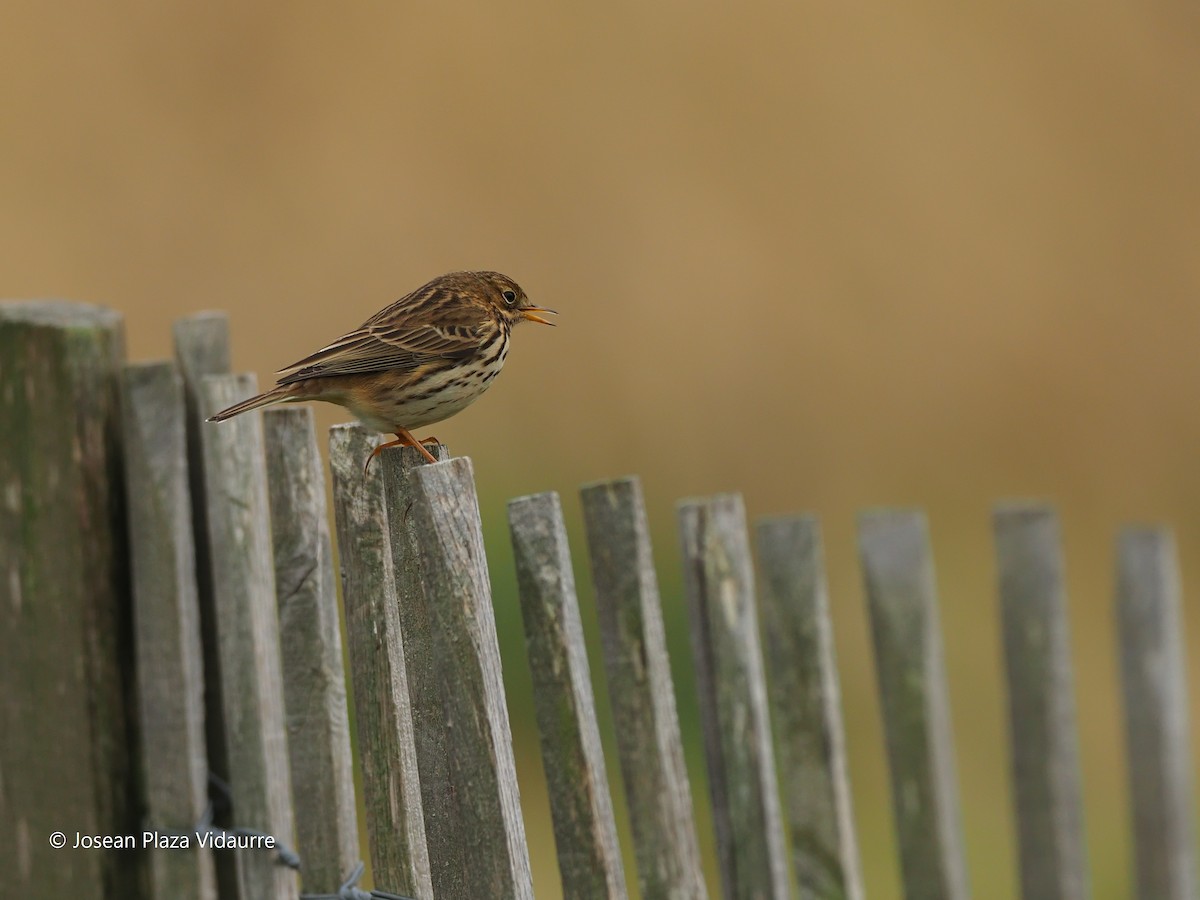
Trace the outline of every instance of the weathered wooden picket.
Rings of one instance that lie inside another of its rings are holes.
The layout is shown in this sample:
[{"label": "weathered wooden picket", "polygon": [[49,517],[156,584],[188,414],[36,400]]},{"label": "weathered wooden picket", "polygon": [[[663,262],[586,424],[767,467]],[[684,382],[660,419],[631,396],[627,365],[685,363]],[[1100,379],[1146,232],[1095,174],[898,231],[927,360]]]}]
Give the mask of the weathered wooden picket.
[{"label": "weathered wooden picket", "polygon": [[[363,474],[374,438],[355,425],[333,428],[329,448],[350,680],[347,690],[323,468],[310,410],[277,409],[207,426],[205,416],[254,391],[253,378],[230,374],[226,319],[207,313],[177,322],[175,362],[124,364],[120,317],[88,306],[41,303],[0,307],[0,896],[292,900],[299,897],[530,898],[532,883],[471,461],[440,453],[430,466],[412,449],[387,451]],[[726,495],[679,504],[679,525],[721,888],[727,898],[863,898],[819,525],[809,516],[762,520],[755,529],[758,582],[741,498]],[[707,897],[640,484],[630,477],[583,488],[584,523],[636,868],[628,874],[621,859],[561,507],[554,493],[511,500],[509,521],[563,892],[567,898],[622,898],[635,881],[643,898]],[[1060,537],[1055,512],[1039,504],[1000,505],[994,514],[1022,896],[1069,900],[1089,896]],[[875,649],[903,881],[908,898],[957,900],[968,895],[932,557],[922,514],[879,510],[860,518],[860,552]],[[1120,534],[1115,588],[1130,765],[1137,896],[1146,900],[1197,900],[1180,590],[1171,535],[1164,530],[1132,529]],[[353,696],[374,895],[352,884],[360,851],[346,695]],[[138,837],[137,849],[59,850],[47,840],[59,832]],[[196,834],[284,848],[211,851],[197,845]],[[190,834],[189,850],[162,848]]]}]

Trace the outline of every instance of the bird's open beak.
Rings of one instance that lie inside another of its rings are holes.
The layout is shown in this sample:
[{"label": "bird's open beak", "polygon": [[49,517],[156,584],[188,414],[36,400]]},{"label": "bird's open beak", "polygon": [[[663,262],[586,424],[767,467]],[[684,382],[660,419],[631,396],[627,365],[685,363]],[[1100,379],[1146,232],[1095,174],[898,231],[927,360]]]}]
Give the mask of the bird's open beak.
[{"label": "bird's open beak", "polygon": [[553,326],[557,324],[535,313],[545,313],[557,315],[556,311],[551,309],[540,307],[528,307],[521,309],[521,313],[524,319],[544,324]]}]

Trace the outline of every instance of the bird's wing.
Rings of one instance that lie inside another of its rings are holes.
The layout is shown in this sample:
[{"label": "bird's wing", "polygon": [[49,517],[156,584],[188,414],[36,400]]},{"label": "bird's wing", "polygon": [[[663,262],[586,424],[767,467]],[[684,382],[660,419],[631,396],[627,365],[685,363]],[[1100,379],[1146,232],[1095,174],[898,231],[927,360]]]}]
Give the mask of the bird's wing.
[{"label": "bird's wing", "polygon": [[356,374],[388,370],[406,371],[440,359],[450,360],[469,358],[490,342],[501,327],[492,317],[483,316],[475,322],[461,316],[460,321],[441,324],[368,323],[313,354],[279,371],[279,384],[285,384],[313,377]]}]

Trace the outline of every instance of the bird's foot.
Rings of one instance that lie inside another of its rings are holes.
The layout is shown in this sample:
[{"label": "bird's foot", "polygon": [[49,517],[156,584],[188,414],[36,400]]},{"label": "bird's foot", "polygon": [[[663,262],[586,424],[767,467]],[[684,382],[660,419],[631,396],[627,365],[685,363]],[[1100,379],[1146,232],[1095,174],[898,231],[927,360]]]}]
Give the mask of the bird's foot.
[{"label": "bird's foot", "polygon": [[428,443],[439,444],[436,438],[427,438],[422,441],[417,441],[410,432],[405,429],[398,429],[395,433],[396,440],[386,442],[376,447],[369,456],[364,466],[364,476],[366,475],[373,459],[385,449],[396,446],[415,447],[431,464],[438,461],[424,445]]}]

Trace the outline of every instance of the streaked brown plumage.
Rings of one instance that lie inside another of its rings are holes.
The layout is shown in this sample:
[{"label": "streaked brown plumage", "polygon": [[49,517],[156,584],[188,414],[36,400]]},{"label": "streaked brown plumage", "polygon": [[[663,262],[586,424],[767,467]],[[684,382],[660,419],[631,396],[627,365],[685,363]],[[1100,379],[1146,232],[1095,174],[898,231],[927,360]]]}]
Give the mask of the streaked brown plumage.
[{"label": "streaked brown plumage", "polygon": [[213,415],[208,421],[218,422],[247,411],[277,403],[322,400],[345,407],[370,428],[385,433],[394,433],[397,439],[376,449],[371,458],[387,445],[417,446],[431,463],[436,460],[410,431],[443,420],[464,409],[488,388],[506,360],[512,327],[523,320],[553,324],[537,314],[555,311],[532,305],[515,281],[497,272],[456,272],[442,275],[375,314],[360,326],[317,352],[279,371],[278,386]]}]

